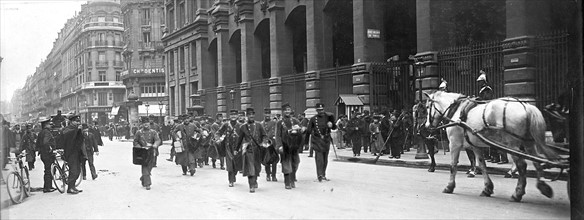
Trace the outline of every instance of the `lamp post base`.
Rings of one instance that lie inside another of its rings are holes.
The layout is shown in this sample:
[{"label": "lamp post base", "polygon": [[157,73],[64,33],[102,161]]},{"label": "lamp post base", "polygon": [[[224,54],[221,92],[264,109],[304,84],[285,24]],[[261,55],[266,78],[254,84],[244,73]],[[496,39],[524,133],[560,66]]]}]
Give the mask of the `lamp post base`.
[{"label": "lamp post base", "polygon": [[418,144],[417,142],[417,152],[415,156],[415,159],[428,159],[429,157],[428,158],[426,147],[424,143],[423,142],[419,142]]}]

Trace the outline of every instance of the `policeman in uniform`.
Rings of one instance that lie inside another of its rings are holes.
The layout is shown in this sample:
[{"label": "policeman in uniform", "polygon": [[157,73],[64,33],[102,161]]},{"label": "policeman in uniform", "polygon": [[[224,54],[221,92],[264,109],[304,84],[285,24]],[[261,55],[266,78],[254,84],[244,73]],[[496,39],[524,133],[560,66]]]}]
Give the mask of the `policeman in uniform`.
[{"label": "policeman in uniform", "polygon": [[[212,167],[216,169],[216,167],[215,163],[217,158],[219,159],[220,163],[220,169],[223,170],[225,169],[224,165],[225,153],[224,149],[219,147],[216,142],[211,142],[211,148],[210,150],[216,154],[209,154],[212,158]],[[216,140],[217,137],[216,134],[223,124],[223,114],[219,113],[217,113],[215,118],[215,122],[211,125],[211,131],[210,135],[214,136],[213,140]]]},{"label": "policeman in uniform", "polygon": [[[262,150],[261,158],[263,159],[270,151],[275,151],[273,143],[275,143],[275,137],[276,121],[271,119],[271,113],[270,109],[266,108],[264,110],[264,115],[265,115],[264,119],[261,123],[264,129],[268,139],[271,144],[268,148],[261,148]],[[270,163],[265,163],[264,165],[266,172],[266,178],[268,182],[271,181],[277,182],[276,174],[277,166],[277,161],[273,161]]]},{"label": "policeman in uniform", "polygon": [[489,100],[493,98],[493,89],[487,84],[486,73],[482,70],[479,72],[481,73],[477,79],[476,81],[477,81],[481,88],[480,88],[477,101],[478,100]]},{"label": "policeman in uniform", "polygon": [[154,165],[154,160],[156,151],[155,150],[161,145],[161,141],[158,134],[155,130],[150,129],[149,123],[144,123],[141,130],[138,130],[135,135],[133,143],[135,147],[140,147],[148,149],[148,156],[144,164],[142,164],[141,169],[142,176],[140,178],[142,185],[146,190],[150,190],[152,182],[151,181],[151,171]]},{"label": "policeman in uniform", "polygon": [[446,92],[447,90],[447,81],[443,79],[442,78],[441,83],[439,86],[438,90]]},{"label": "policeman in uniform", "polygon": [[50,118],[42,117],[38,119],[43,129],[39,133],[36,143],[37,149],[39,150],[39,154],[44,165],[44,173],[43,180],[44,178],[43,193],[53,192],[56,189],[52,187],[52,183],[51,166],[55,159],[55,156],[52,151],[56,148],[56,143],[54,137],[51,132],[51,125]]},{"label": "policeman in uniform", "polygon": [[311,144],[315,152],[315,159],[317,170],[317,175],[319,182],[324,181],[322,180],[329,181],[326,177],[326,170],[328,162],[328,155],[332,139],[330,135],[331,130],[336,129],[334,114],[330,113],[324,111],[324,105],[320,103],[317,103],[316,106],[317,115],[311,117],[308,123],[306,136],[305,143],[311,140]]}]

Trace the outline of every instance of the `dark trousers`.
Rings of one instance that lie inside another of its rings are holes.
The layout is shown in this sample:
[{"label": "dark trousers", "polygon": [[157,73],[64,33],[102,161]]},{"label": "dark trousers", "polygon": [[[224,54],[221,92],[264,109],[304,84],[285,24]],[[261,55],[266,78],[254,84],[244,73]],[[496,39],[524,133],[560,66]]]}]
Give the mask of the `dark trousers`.
[{"label": "dark trousers", "polygon": [[44,190],[48,190],[52,188],[52,181],[51,166],[55,159],[53,157],[47,156],[41,156],[41,159],[44,165],[44,173],[43,177],[44,183],[43,188]]},{"label": "dark trousers", "polygon": [[328,155],[329,151],[321,152],[315,151],[315,159],[317,171],[317,176],[320,177],[326,177],[326,170],[328,163]]},{"label": "dark trousers", "polygon": [[231,183],[236,182],[236,177],[237,171],[228,171],[228,181]]},{"label": "dark trousers", "polygon": [[176,152],[174,147],[172,147],[170,153],[170,160],[172,161],[174,158],[176,154]]},{"label": "dark trousers", "polygon": [[188,170],[188,167],[184,165],[181,165],[182,170],[183,174],[186,174]]},{"label": "dark trousers", "polygon": [[80,155],[73,155],[69,157],[67,162],[69,169],[68,184],[68,188],[70,189],[74,189],[76,188],[75,184],[80,175],[81,170],[81,166]]},{"label": "dark trousers", "polygon": [[362,137],[362,143],[364,152],[367,153],[369,148],[370,151],[370,149],[371,133],[369,133],[363,136]]},{"label": "dark trousers", "polygon": [[28,168],[30,169],[34,169],[35,168],[34,165],[35,162],[28,162]]},{"label": "dark trousers", "polygon": [[248,181],[250,188],[255,187],[257,188],[258,187],[257,180],[257,176],[248,176]]},{"label": "dark trousers", "polygon": [[352,145],[352,149],[354,154],[360,154],[362,146],[362,137],[358,135],[354,135],[351,139]]},{"label": "dark trousers", "polygon": [[265,164],[266,175],[269,176],[275,177],[277,168],[277,163],[272,163],[270,164]]},{"label": "dark trousers", "polygon": [[151,172],[154,165],[155,152],[154,149],[149,149],[148,152],[149,155],[148,156],[150,157],[144,165],[141,165],[141,171],[142,175],[140,179],[143,187],[149,186],[152,184],[151,179]]},{"label": "dark trousers", "polygon": [[390,139],[391,155],[394,157],[401,157],[402,148],[403,144],[403,137],[392,137]]},{"label": "dark trousers", "polygon": [[[94,165],[94,161],[93,152],[88,152],[88,158],[87,162],[89,165],[90,170],[92,178],[95,178],[97,175]],[[82,173],[84,178],[85,178],[87,173],[86,170],[86,162],[87,161],[83,160],[82,165]]]}]

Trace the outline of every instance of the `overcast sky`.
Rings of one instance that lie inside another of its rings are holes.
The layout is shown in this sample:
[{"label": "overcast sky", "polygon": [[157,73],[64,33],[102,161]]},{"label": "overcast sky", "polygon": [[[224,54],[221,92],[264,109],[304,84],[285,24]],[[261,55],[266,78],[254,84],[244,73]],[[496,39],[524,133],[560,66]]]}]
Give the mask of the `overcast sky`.
[{"label": "overcast sky", "polygon": [[4,58],[1,65],[1,74],[0,78],[1,88],[1,100],[10,101],[14,90],[23,87],[27,76],[32,75],[39,64],[49,53],[56,38],[58,33],[68,19],[74,16],[76,12],[81,11],[81,5],[87,1],[69,0],[0,0],[0,56]]}]

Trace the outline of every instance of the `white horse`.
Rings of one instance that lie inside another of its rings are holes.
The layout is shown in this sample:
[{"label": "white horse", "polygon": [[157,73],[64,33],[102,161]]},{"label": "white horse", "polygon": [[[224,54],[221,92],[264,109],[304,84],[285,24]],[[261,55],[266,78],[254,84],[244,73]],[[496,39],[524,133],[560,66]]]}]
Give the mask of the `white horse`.
[{"label": "white horse", "polygon": [[[471,128],[490,140],[494,140],[513,150],[522,151],[535,156],[542,156],[552,160],[559,160],[559,155],[545,144],[545,136],[546,124],[540,111],[534,106],[527,103],[521,102],[514,98],[502,98],[484,102],[477,102],[461,94],[438,91],[432,94],[426,94],[429,99],[427,103],[428,113],[427,127],[434,128],[438,126],[441,121],[446,120],[458,121],[468,105],[477,105],[466,112],[466,122]],[[466,130],[459,126],[446,127],[452,160],[450,171],[450,180],[443,193],[452,193],[455,187],[455,179],[460,153],[462,149],[470,148],[474,151],[480,168],[483,172],[484,182],[485,187],[480,196],[491,196],[494,186],[488,174],[483,156],[481,151],[489,147],[470,131]],[[512,155],[519,173],[519,177],[515,192],[512,196],[513,201],[519,202],[525,193],[526,179],[526,169],[527,165],[525,159]],[[533,162],[537,172],[537,187],[542,194],[550,198],[553,196],[553,191],[546,183],[542,181],[543,169],[539,163]]]}]

